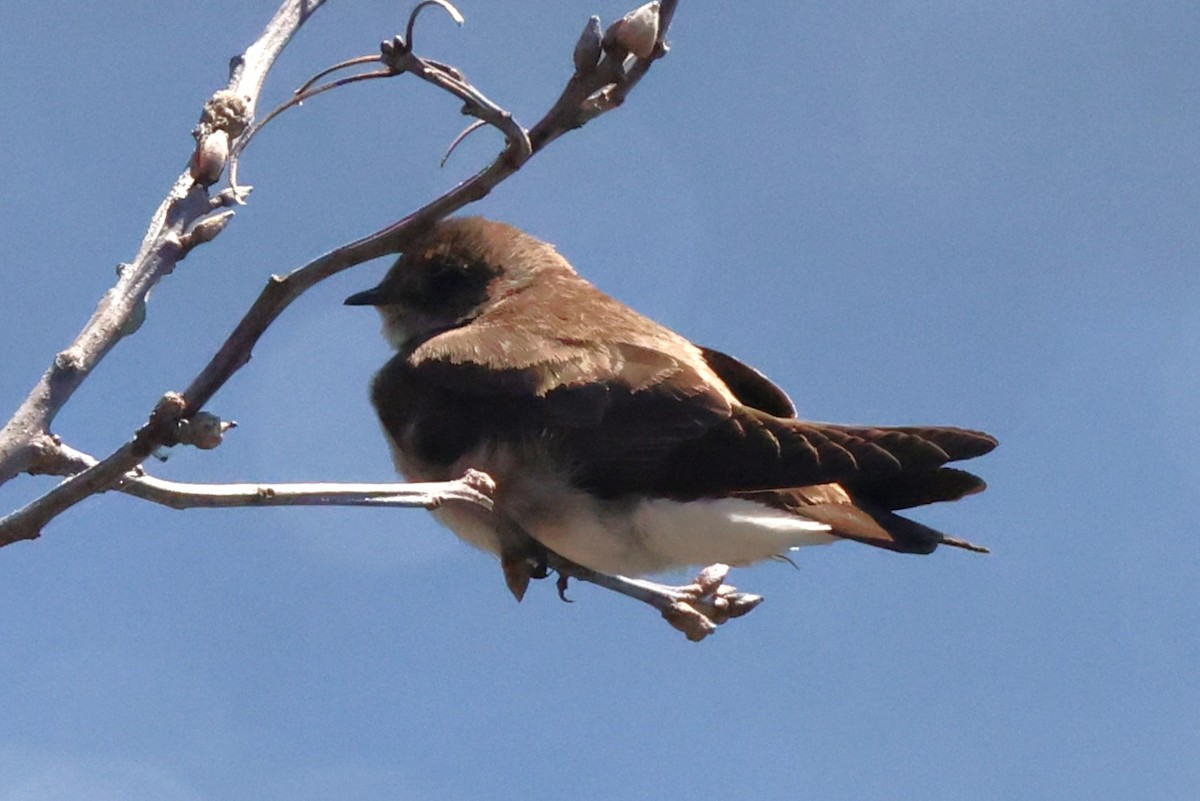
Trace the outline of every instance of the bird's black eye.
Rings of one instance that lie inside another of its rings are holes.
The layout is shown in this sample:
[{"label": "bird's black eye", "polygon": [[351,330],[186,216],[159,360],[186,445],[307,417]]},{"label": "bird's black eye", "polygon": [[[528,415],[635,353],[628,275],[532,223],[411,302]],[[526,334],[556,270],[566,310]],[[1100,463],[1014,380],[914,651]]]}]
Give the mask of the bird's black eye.
[{"label": "bird's black eye", "polygon": [[494,274],[485,265],[449,258],[442,258],[419,264],[419,270],[411,273],[403,301],[410,307],[439,315],[458,316],[465,314],[486,298],[487,288]]},{"label": "bird's black eye", "polygon": [[436,300],[453,294],[466,284],[469,278],[469,273],[465,265],[443,262],[438,262],[430,265],[424,281],[423,292],[430,300]]}]

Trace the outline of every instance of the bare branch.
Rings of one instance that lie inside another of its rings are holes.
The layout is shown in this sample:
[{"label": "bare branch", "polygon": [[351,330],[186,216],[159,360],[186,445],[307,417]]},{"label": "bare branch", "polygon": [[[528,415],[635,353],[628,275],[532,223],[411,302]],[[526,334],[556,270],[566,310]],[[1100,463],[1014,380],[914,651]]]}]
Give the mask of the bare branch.
[{"label": "bare branch", "polygon": [[[393,225],[329,252],[284,277],[273,277],[219,351],[185,391],[189,414],[198,411],[236,371],[248,362],[254,345],[272,322],[301,294],[322,280],[357,264],[403,250],[410,240],[426,226],[482,198],[553,140],[621,103],[626,94],[667,51],[665,37],[677,2],[666,0],[661,4],[657,43],[649,58],[635,59],[627,71],[623,57],[619,62],[606,53],[596,63],[581,69],[576,57],[576,71],[547,115],[527,133],[513,119],[454,70],[412,54],[409,44],[398,38],[383,44],[382,58],[396,74],[408,72],[458,96],[466,104],[463,112],[499,129],[506,136],[506,147],[490,165],[448,192]],[[599,106],[592,97],[602,90],[609,91],[608,100]],[[588,37],[598,23],[589,22],[581,39]]]},{"label": "bare branch", "polygon": [[21,508],[0,519],[0,547],[19,541],[37,538],[45,524],[63,511],[81,500],[111,487],[148,457],[156,447],[169,440],[171,433],[183,418],[184,400],[178,393],[168,393],[160,401],[147,422],[132,439],[105,459],[72,476],[47,493]]},{"label": "bare branch", "polygon": [[435,509],[447,502],[465,502],[492,509],[491,497],[479,489],[479,483],[470,476],[446,482],[414,483],[363,483],[359,484],[295,483],[262,484],[248,483],[212,485],[174,482],[146,476],[117,487],[124,493],[176,509],[245,507],[250,506],[348,506],[397,507]]},{"label": "bare branch", "polygon": [[266,78],[276,59],[292,38],[315,12],[324,4],[327,0],[285,0],[259,37],[231,66],[231,79],[229,88],[250,99],[251,104],[251,114]]},{"label": "bare branch", "polygon": [[[181,246],[185,232],[212,209],[206,188],[214,160],[201,165],[201,181],[194,177],[192,168],[181,175],[156,211],[133,263],[122,266],[117,283],[103,296],[95,312],[71,345],[61,351],[15,414],[0,431],[0,484],[37,466],[37,461],[47,450],[36,446],[47,435],[56,415],[101,360],[126,335],[135,331],[145,310],[146,297],[159,280],[170,273],[187,249]],[[225,94],[242,99],[245,115],[251,114],[265,77],[281,50],[324,0],[285,0],[258,40],[235,61]],[[212,143],[198,142],[198,151]]]},{"label": "bare branch", "polygon": [[[452,481],[406,484],[397,482],[381,483],[243,483],[213,485],[171,481],[147,475],[140,467],[128,473],[111,489],[174,509],[261,506],[392,506],[434,509],[446,502],[471,503],[491,511],[495,482],[484,472],[469,469],[461,478]],[[60,458],[54,472],[61,475],[72,475],[98,465],[98,460],[88,454],[64,444],[59,447]]]},{"label": "bare branch", "polygon": [[[0,545],[35,537],[49,520],[82,499],[119,483],[158,446],[170,442],[177,422],[194,417],[230,377],[247,362],[258,339],[291,302],[316,283],[351,266],[401,250],[428,225],[483,197],[553,139],[620,105],[628,91],[667,50],[664,39],[676,0],[647,5],[658,16],[652,46],[645,57],[635,57],[620,38],[607,42],[597,62],[589,65],[579,54],[593,49],[596,24],[590,21],[574,53],[575,73],[548,114],[528,132],[452,67],[414,55],[410,36],[382,43],[380,59],[390,75],[410,73],[462,99],[464,113],[500,130],[506,145],[493,162],[471,178],[391,226],[325,254],[285,277],[273,277],[225,342],[180,398],[164,426],[159,409],[129,443],[0,522]],[[147,293],[209,229],[190,237],[186,234],[200,216],[239,198],[236,189],[210,200],[205,187],[188,175],[182,176],[156,216],[138,258],[114,288],[119,303],[103,304],[75,345],[63,352],[15,418],[0,433],[0,483],[22,471],[37,471],[36,459],[54,450],[48,429],[54,415],[104,354],[126,333],[133,331]],[[250,110],[268,65],[291,34],[321,4],[317,0],[301,3],[289,0],[272,22],[291,27],[282,39],[269,30],[235,68],[231,87],[252,91],[244,105]],[[203,163],[199,151],[206,147],[205,138],[223,130],[219,122],[213,130],[202,123],[193,171],[210,180],[215,169]],[[226,93],[209,104],[205,119],[224,120],[223,112],[236,106]],[[252,132],[248,132],[229,151],[231,173],[238,149]],[[235,118],[229,135],[238,135],[245,120]],[[210,155],[223,162],[225,152],[218,145]],[[211,227],[218,234],[228,216]],[[265,67],[254,59],[267,59]]]}]

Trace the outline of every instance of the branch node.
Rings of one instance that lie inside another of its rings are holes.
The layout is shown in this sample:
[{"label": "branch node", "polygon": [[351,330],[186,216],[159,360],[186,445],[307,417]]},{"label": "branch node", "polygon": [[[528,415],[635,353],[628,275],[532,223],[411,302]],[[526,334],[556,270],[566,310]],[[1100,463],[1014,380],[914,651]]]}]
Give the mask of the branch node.
[{"label": "branch node", "polygon": [[138,461],[148,457],[157,446],[172,441],[171,434],[177,422],[182,419],[187,407],[186,398],[179,392],[167,392],[159,401],[150,415],[147,424],[137,431],[131,444],[133,453]]},{"label": "branch node", "polygon": [[238,426],[235,421],[223,421],[215,415],[205,411],[200,411],[190,417],[176,421],[170,432],[170,439],[175,444],[191,445],[203,450],[213,449],[220,445],[226,432]]},{"label": "branch node", "polygon": [[253,189],[253,185],[239,185],[228,187],[222,190],[216,195],[211,198],[209,202],[210,209],[214,210],[235,205],[246,205],[246,201]]},{"label": "branch node", "polygon": [[54,359],[54,365],[55,369],[63,373],[73,373],[77,372],[83,368],[84,360],[84,355],[82,350],[77,344],[57,353]]},{"label": "branch node", "polygon": [[251,99],[227,89],[216,92],[206,103],[193,134],[197,144],[190,164],[190,175],[197,184],[206,187],[217,182],[224,170],[230,154],[232,141],[242,134],[249,124],[251,113]]},{"label": "branch node", "polygon": [[468,488],[490,497],[495,495],[496,490],[496,481],[487,473],[470,467],[463,475],[460,480]]},{"label": "branch node", "polygon": [[412,54],[411,49],[402,36],[396,35],[392,39],[381,42],[380,49],[380,60],[392,74],[400,74],[408,70],[411,65],[410,58]]},{"label": "branch node", "polygon": [[148,424],[153,427],[175,422],[182,415],[186,408],[186,400],[182,394],[177,392],[166,392],[156,405],[150,416]]},{"label": "branch node", "polygon": [[62,439],[58,436],[47,432],[33,436],[29,442],[33,455],[32,462],[29,469],[30,473],[49,473],[62,456]]},{"label": "branch node", "polygon": [[251,115],[251,104],[250,98],[227,89],[218,91],[207,101],[193,135],[198,142],[215,132],[224,131],[232,141],[242,134],[249,124]]}]

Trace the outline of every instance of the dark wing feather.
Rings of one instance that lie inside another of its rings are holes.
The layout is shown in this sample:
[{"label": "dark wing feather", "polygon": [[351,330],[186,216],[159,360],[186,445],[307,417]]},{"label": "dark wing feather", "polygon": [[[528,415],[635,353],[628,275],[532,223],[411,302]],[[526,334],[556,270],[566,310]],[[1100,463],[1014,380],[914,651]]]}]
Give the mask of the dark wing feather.
[{"label": "dark wing feather", "polygon": [[739,401],[745,405],[778,417],[796,417],[796,410],[794,404],[785,392],[758,370],[724,353],[709,348],[699,347],[703,357],[708,365],[728,387]]},{"label": "dark wing feather", "polygon": [[879,482],[909,473],[929,473],[945,463],[986,453],[996,441],[980,432],[934,427],[881,428],[832,425],[796,420],[788,397],[758,372],[719,352],[702,350],[591,286],[571,272],[546,275],[513,297],[497,302],[469,325],[434,336],[403,358],[414,380],[434,385],[455,396],[481,404],[528,437],[550,438],[574,472],[576,483],[608,498],[636,492],[679,498],[850,481]]},{"label": "dark wing feather", "polygon": [[870,481],[878,486],[909,473],[928,474],[948,462],[980,455],[994,448],[995,440],[984,433],[946,427],[905,427],[893,428],[840,426],[774,417],[758,411],[739,406],[727,419],[713,423],[702,435],[674,442],[671,448],[660,448],[654,461],[622,457],[617,438],[584,437],[591,432],[581,432],[573,438],[585,452],[603,457],[599,461],[589,458],[591,472],[583,477],[592,490],[611,498],[636,491],[683,499],[726,493],[787,488],[841,482]]}]

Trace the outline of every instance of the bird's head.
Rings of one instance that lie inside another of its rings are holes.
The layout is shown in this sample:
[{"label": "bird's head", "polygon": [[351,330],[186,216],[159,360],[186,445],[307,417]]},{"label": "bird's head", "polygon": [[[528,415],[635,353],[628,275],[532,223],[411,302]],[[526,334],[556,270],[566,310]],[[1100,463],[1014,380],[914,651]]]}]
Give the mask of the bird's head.
[{"label": "bird's head", "polygon": [[500,303],[524,290],[545,270],[572,270],[568,262],[551,246],[511,226],[476,216],[439,221],[402,254],[377,286],[346,298],[345,305],[375,305],[383,320],[383,335],[398,350],[412,349],[438,333],[467,324]]}]

